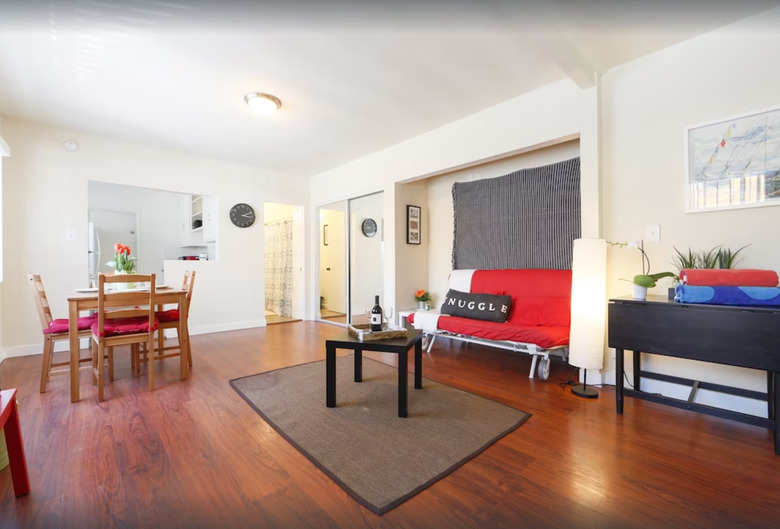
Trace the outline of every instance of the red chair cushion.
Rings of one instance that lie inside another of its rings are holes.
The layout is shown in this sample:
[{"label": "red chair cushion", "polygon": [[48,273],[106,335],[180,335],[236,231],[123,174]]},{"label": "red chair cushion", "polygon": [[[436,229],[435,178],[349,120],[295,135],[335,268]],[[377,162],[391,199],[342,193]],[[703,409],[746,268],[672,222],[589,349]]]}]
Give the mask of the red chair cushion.
[{"label": "red chair cushion", "polygon": [[134,318],[123,318],[104,321],[104,332],[101,336],[97,320],[92,325],[92,333],[97,336],[101,337],[105,337],[128,334],[133,334],[154,332],[158,326],[158,322],[156,318],[151,329],[150,328],[148,318],[144,317],[138,317]]},{"label": "red chair cushion", "polygon": [[[44,334],[54,334],[69,333],[69,319],[55,319],[50,325],[49,329],[42,330]],[[79,331],[90,329],[92,325],[96,320],[96,314],[88,316],[80,317],[77,324]]]},{"label": "red chair cushion", "polygon": [[179,320],[179,309],[171,309],[164,311],[159,311],[155,313],[156,318],[161,322],[170,322]]}]

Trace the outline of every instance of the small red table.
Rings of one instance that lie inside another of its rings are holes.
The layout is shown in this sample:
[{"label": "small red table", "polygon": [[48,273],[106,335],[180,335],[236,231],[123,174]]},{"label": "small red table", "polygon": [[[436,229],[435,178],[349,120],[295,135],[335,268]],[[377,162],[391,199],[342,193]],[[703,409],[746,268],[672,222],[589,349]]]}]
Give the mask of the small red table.
[{"label": "small red table", "polygon": [[0,391],[0,427],[4,428],[6,442],[14,491],[17,497],[30,493],[30,485],[20,425],[16,400],[17,389]]}]

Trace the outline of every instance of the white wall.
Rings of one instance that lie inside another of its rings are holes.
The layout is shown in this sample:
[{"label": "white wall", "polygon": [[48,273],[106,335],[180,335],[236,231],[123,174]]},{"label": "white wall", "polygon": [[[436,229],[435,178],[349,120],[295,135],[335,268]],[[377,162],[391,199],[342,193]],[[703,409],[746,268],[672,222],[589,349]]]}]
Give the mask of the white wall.
[{"label": "white wall", "polygon": [[[437,222],[436,213],[430,208],[428,180],[424,179],[395,185],[395,245],[395,269],[405,271],[396,278],[396,287],[395,298],[399,311],[416,307],[417,303],[414,298],[415,292],[420,289],[431,290],[431,284],[429,274],[429,260],[431,256],[431,249],[437,236],[431,228],[433,222]],[[406,240],[407,220],[407,205],[421,206],[421,240],[419,245],[407,244]],[[432,302],[436,303],[435,297]]]},{"label": "white wall", "polygon": [[[67,295],[74,288],[82,285],[87,263],[87,181],[104,181],[186,193],[211,195],[218,198],[219,260],[210,263],[209,279],[198,277],[196,292],[208,314],[191,313],[191,332],[196,334],[205,330],[224,330],[261,325],[264,317],[263,271],[258,271],[255,263],[263,261],[262,222],[245,229],[235,228],[229,221],[228,210],[236,202],[247,202],[258,210],[265,201],[305,206],[307,182],[302,178],[209,158],[162,150],[88,134],[41,125],[4,117],[3,134],[12,150],[12,156],[4,160],[3,231],[7,258],[5,281],[0,299],[3,343],[9,355],[41,353],[40,330],[25,275],[35,270],[42,275],[55,317],[65,317],[67,309]],[[77,139],[80,149],[70,153],[63,148],[63,140]],[[63,231],[71,228],[77,235],[75,241],[64,240]],[[207,329],[197,322],[208,321]]]},{"label": "white wall", "polygon": [[[2,216],[3,207],[2,203],[3,189],[3,164],[5,157],[10,154],[10,150],[5,140],[3,138],[2,119],[0,116],[0,220]],[[4,248],[3,243],[2,230],[0,230],[0,313],[2,313],[2,297],[4,269]],[[2,327],[0,324],[0,362],[2,362],[6,356],[5,348],[3,338]],[[2,387],[2,381],[0,381],[0,387]]]},{"label": "white wall", "polygon": [[285,219],[292,219],[294,214],[295,210],[292,206],[285,204],[270,203],[266,202],[263,207],[263,215],[264,223],[268,223]]},{"label": "white wall", "polygon": [[[674,248],[708,249],[720,244],[734,249],[747,245],[741,267],[780,270],[780,248],[776,229],[780,221],[780,207],[768,207],[688,214],[684,214],[684,135],[686,127],[779,105],[780,70],[775,66],[780,48],[780,8],[661,51],[611,70],[602,78],[604,235],[610,241],[642,240],[647,225],[661,225],[661,243],[646,243],[654,272],[670,270]],[[765,391],[766,375],[762,372],[655,356],[648,359],[647,369],[654,371]],[[638,273],[639,261],[636,252],[612,247],[609,251],[610,296],[628,295],[630,284],[618,280]],[[766,415],[766,403],[703,393],[701,402],[722,405],[759,415]],[[685,388],[650,381],[647,388],[674,396],[687,396]],[[668,283],[663,281],[654,293],[664,294]],[[611,351],[609,364],[614,366]],[[683,328],[668,332],[685,332]]]}]

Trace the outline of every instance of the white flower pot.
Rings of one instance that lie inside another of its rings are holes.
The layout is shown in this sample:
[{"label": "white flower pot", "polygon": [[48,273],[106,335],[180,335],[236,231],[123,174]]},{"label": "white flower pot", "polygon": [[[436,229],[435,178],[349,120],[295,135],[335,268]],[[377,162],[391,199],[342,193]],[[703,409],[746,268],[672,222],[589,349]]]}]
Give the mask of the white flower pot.
[{"label": "white flower pot", "polygon": [[641,286],[633,283],[633,299],[640,300],[646,300],[647,294],[647,287]]}]

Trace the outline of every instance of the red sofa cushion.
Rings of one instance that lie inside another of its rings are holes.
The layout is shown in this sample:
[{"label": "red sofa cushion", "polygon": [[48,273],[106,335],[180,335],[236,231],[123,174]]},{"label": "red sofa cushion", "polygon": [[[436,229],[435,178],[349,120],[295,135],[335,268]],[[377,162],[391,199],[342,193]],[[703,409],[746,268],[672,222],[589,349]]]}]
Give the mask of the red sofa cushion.
[{"label": "red sofa cushion", "polygon": [[450,332],[494,340],[504,340],[535,344],[542,348],[548,348],[568,344],[569,336],[569,327],[531,326],[492,322],[465,318],[454,316],[441,316],[438,321],[438,329]]},{"label": "red sofa cushion", "polygon": [[507,325],[570,327],[571,270],[525,269],[513,269],[511,270],[476,270],[472,278],[471,292],[511,295],[512,299],[511,309]]}]

